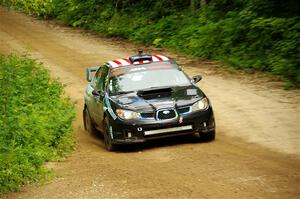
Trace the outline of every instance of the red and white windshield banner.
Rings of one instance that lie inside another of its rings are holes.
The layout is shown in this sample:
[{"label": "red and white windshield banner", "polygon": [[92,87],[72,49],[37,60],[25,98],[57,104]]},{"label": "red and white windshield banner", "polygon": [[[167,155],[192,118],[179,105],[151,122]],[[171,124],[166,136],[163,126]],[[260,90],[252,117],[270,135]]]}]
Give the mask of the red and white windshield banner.
[{"label": "red and white windshield banner", "polygon": [[171,60],[167,57],[162,55],[153,55],[152,58],[153,62],[164,61],[166,61]]},{"label": "red and white windshield banner", "polygon": [[123,58],[125,59],[120,59],[112,61],[107,62],[114,68],[121,66],[124,66],[131,65],[131,63],[129,59]]},{"label": "red and white windshield banner", "polygon": [[148,60],[143,60],[137,61],[133,63],[131,63],[129,59],[126,58],[114,60],[112,61],[108,61],[109,65],[110,65],[114,68],[116,68],[122,66],[127,66],[133,64],[143,64],[153,62],[167,61],[170,60],[168,57],[161,55],[153,55],[152,57],[152,61]]}]

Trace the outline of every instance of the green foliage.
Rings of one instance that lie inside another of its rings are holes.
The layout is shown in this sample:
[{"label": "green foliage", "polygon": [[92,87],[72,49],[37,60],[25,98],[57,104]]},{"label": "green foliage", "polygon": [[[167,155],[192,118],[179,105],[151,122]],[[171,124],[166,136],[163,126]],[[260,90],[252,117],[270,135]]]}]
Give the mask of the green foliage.
[{"label": "green foliage", "polygon": [[[288,85],[300,87],[300,63],[299,59],[300,25],[300,3],[295,0],[208,0],[143,0],[139,1],[129,0],[45,0],[44,2],[54,9],[51,14],[71,25],[94,30],[103,35],[126,38],[141,43],[169,48],[189,55],[220,60],[239,69],[252,69],[264,71],[283,76],[289,81]],[[21,0],[12,0],[9,2],[26,2]],[[31,1],[38,2],[38,0],[32,0]]]},{"label": "green foliage", "polygon": [[12,8],[23,10],[25,13],[43,17],[51,16],[53,12],[54,8],[53,5],[52,0],[2,0],[2,4],[10,5]]},{"label": "green foliage", "polygon": [[11,0],[0,0],[0,5],[2,5],[10,7],[11,5]]},{"label": "green foliage", "polygon": [[43,178],[47,172],[42,166],[45,162],[62,156],[69,152],[72,148],[72,139],[71,128],[73,119],[75,114],[72,105],[68,99],[62,98],[63,88],[61,84],[56,81],[50,80],[47,71],[38,64],[34,60],[23,57],[19,58],[13,55],[7,56],[0,55],[0,102],[1,106],[0,113],[0,192],[4,192],[13,190],[17,190],[19,186]]}]

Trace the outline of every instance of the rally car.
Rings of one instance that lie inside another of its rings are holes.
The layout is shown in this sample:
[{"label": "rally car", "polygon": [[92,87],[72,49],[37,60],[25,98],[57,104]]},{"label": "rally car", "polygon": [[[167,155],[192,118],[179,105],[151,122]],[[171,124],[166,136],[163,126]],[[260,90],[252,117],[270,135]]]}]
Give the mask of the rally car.
[{"label": "rally car", "polygon": [[165,137],[199,133],[201,138],[207,141],[215,140],[215,121],[211,102],[201,89],[196,86],[196,83],[202,79],[200,75],[195,76],[190,79],[183,71],[181,67],[172,59],[163,55],[156,55],[144,54],[141,50],[137,55],[107,62],[98,67],[89,67],[86,72],[88,84],[85,90],[84,97],[84,106],[83,115],[84,127],[89,133],[102,132],[106,148],[109,151],[115,150],[116,145],[123,144],[139,143],[154,139]]}]

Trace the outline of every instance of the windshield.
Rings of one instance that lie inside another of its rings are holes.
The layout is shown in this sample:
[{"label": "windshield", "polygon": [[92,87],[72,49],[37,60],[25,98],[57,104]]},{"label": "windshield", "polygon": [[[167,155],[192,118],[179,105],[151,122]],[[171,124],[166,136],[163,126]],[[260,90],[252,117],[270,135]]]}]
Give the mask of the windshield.
[{"label": "windshield", "polygon": [[109,89],[112,94],[125,93],[123,92],[137,91],[156,87],[164,87],[183,86],[190,85],[190,81],[185,74],[181,71],[177,69],[165,69],[163,70],[155,70],[141,71],[129,73],[112,77],[109,83]]}]

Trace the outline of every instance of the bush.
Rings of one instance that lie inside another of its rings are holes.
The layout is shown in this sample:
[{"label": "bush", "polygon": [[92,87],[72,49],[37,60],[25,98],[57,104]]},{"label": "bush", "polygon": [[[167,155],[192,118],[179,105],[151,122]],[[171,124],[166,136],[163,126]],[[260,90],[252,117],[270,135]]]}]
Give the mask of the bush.
[{"label": "bush", "polygon": [[71,131],[72,122],[75,115],[72,105],[68,99],[62,97],[63,91],[63,86],[55,80],[50,80],[47,71],[33,60],[25,57],[17,57],[13,55],[7,56],[0,55],[0,105],[1,103],[0,115],[0,192],[17,190],[19,186],[45,177],[46,171],[42,165],[47,161],[61,157],[71,150],[73,142]]},{"label": "bush", "polygon": [[52,0],[25,0],[27,1],[21,0],[2,0],[2,4],[5,4],[17,9],[23,10],[25,13],[38,16],[45,17],[52,16],[54,10],[54,6],[52,2]]}]

